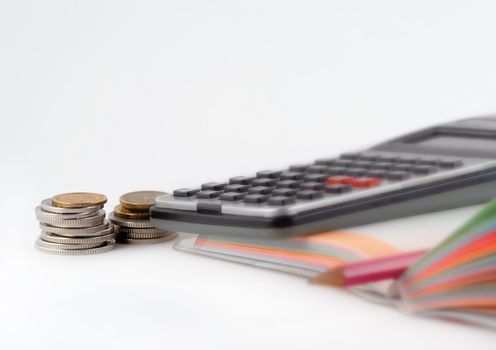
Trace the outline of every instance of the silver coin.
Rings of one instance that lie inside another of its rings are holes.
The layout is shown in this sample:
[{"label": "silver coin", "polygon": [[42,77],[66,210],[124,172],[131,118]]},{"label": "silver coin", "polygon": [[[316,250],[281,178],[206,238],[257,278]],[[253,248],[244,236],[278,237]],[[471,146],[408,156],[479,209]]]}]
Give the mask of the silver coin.
[{"label": "silver coin", "polygon": [[37,249],[46,253],[57,255],[89,255],[101,253],[109,251],[115,248],[117,243],[113,240],[108,242],[104,245],[96,248],[84,249],[68,250],[62,249],[46,248],[38,245],[35,242],[35,246]]},{"label": "silver coin", "polygon": [[168,231],[159,229],[154,227],[155,228],[133,228],[117,226],[116,224],[116,231],[124,233],[128,233],[129,232],[131,233],[144,234],[161,232],[166,234],[173,233],[173,231]]},{"label": "silver coin", "polygon": [[150,220],[134,220],[124,219],[114,215],[114,212],[110,212],[109,215],[109,220],[114,224],[118,226],[132,228],[154,228]]},{"label": "silver coin", "polygon": [[87,227],[96,226],[102,224],[105,218],[105,211],[102,209],[97,212],[96,215],[88,218],[78,219],[43,219],[39,218],[40,223],[42,223],[62,228],[83,228]]},{"label": "silver coin", "polygon": [[136,245],[143,244],[153,244],[166,242],[174,239],[177,237],[177,233],[175,233],[164,237],[149,239],[143,239],[123,238],[116,238],[116,239],[118,243],[129,244],[138,244]]},{"label": "silver coin", "polygon": [[44,241],[40,236],[36,242],[36,244],[40,247],[52,249],[76,250],[79,249],[87,249],[96,248],[101,246],[106,242],[90,242],[75,244],[56,243],[52,242]]},{"label": "silver coin", "polygon": [[114,232],[104,235],[92,237],[66,237],[57,235],[47,232],[41,231],[40,237],[42,240],[54,243],[67,244],[75,244],[96,243],[100,243],[102,244],[107,241],[111,240],[115,238],[115,234]]},{"label": "silver coin", "polygon": [[51,198],[50,198],[43,200],[40,205],[41,209],[42,209],[49,212],[60,214],[74,214],[90,212],[95,213],[99,211],[99,210],[103,208],[103,206],[94,206],[79,208],[65,208],[53,206]]},{"label": "silver coin", "polygon": [[127,238],[136,239],[151,239],[158,238],[167,237],[175,233],[170,233],[162,231],[157,231],[153,233],[142,233],[122,232],[116,234],[116,235],[119,239],[123,238],[123,239]]},{"label": "silver coin", "polygon": [[63,228],[47,225],[40,222],[39,226],[42,231],[66,237],[91,237],[104,235],[110,233],[113,229],[113,225],[109,223],[109,222],[106,218],[102,224],[95,226],[83,228]]},{"label": "silver coin", "polygon": [[41,206],[37,206],[35,209],[36,216],[38,220],[64,220],[81,219],[91,217],[96,215],[98,213],[92,212],[84,212],[80,213],[66,214],[54,213],[46,211],[41,208]]}]

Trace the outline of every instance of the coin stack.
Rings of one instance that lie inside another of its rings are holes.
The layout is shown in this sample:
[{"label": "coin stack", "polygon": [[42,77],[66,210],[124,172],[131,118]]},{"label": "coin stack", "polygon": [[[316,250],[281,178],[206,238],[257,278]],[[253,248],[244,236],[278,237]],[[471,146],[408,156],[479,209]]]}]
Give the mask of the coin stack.
[{"label": "coin stack", "polygon": [[150,219],[149,208],[155,204],[155,198],[166,193],[155,191],[139,191],[125,194],[120,197],[120,204],[115,207],[113,212],[109,213],[109,218],[115,228],[116,234],[116,239],[118,243],[129,244],[151,244],[165,242],[174,239],[177,235],[175,232],[167,231],[155,228]]},{"label": "coin stack", "polygon": [[101,253],[112,250],[116,245],[113,225],[105,218],[106,214],[103,206],[107,200],[106,196],[97,193],[77,192],[75,193],[65,193],[43,200],[35,210],[41,231],[40,235],[35,244],[36,248],[47,253],[62,255],[85,255]]}]

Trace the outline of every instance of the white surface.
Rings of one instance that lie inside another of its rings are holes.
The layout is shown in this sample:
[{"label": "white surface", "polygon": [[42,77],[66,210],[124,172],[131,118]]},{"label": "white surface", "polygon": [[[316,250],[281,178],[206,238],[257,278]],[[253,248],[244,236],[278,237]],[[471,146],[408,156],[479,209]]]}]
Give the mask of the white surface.
[{"label": "white surface", "polygon": [[495,2],[489,1],[135,1],[0,1],[0,182],[2,227],[0,237],[0,349],[86,349],[90,348],[149,349],[349,349],[377,348],[436,349],[494,349],[494,333],[445,323],[413,318],[332,289],[309,286],[299,278],[174,252],[169,244],[150,247],[121,247],[114,252],[92,257],[55,257],[36,252],[32,245],[38,233],[33,208],[43,199],[59,192],[85,190],[107,193],[111,209],[123,192],[141,189],[172,189],[186,185],[333,154],[374,143],[403,132],[460,117],[496,111],[496,89]]}]

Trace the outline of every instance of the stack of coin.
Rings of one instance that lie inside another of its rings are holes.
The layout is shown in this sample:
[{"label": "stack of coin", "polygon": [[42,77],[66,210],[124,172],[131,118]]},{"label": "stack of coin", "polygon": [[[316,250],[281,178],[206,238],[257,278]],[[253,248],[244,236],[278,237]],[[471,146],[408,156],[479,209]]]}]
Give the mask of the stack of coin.
[{"label": "stack of coin", "polygon": [[37,219],[40,223],[41,233],[35,244],[36,248],[44,252],[61,255],[86,255],[106,252],[116,247],[115,236],[112,224],[105,217],[106,213],[103,207],[107,200],[105,195],[95,193],[77,192],[75,193],[64,193],[42,201],[40,205],[35,209]]},{"label": "stack of coin", "polygon": [[166,193],[155,191],[139,191],[125,194],[120,197],[120,202],[109,215],[110,220],[114,225],[116,233],[116,239],[118,243],[131,244],[151,244],[165,242],[173,239],[177,236],[175,232],[165,231],[154,227],[150,220],[149,208],[155,204],[155,198]]}]

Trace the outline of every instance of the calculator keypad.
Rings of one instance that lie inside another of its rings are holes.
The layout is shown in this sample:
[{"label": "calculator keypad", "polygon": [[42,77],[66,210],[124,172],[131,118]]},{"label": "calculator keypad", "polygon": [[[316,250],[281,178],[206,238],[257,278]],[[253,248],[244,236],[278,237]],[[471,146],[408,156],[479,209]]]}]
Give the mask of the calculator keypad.
[{"label": "calculator keypad", "polygon": [[260,205],[280,206],[293,204],[297,202],[306,202],[328,196],[337,196],[356,191],[364,191],[373,188],[410,179],[414,177],[422,177],[463,166],[462,161],[450,159],[430,159],[414,156],[403,156],[363,153],[346,153],[337,158],[326,158],[318,159],[312,164],[295,164],[284,170],[264,170],[257,172],[255,177],[238,176],[230,178],[228,182],[211,182],[201,185],[201,189],[182,188],[174,191],[174,196],[178,199],[196,198],[202,200],[210,200]]}]

